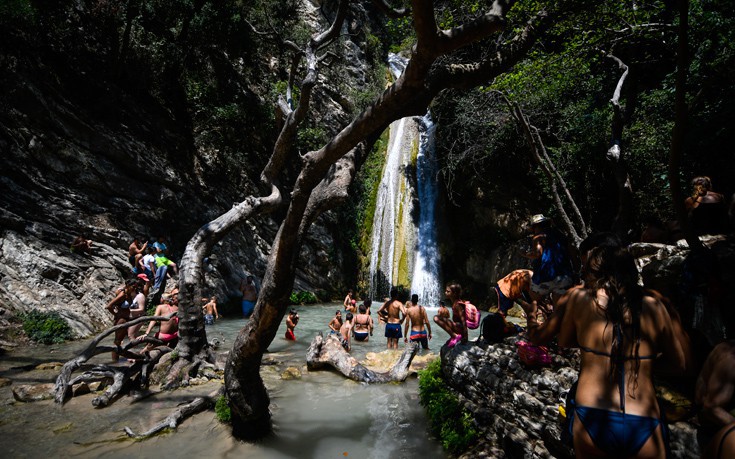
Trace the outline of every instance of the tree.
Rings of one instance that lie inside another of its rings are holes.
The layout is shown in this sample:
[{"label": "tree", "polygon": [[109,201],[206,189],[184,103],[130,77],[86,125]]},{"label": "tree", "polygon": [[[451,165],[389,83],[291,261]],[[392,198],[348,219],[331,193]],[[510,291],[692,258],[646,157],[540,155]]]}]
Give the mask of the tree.
[{"label": "tree", "polygon": [[[321,148],[295,159],[293,146],[299,126],[307,116],[312,92],[318,81],[319,68],[331,55],[324,49],[337,39],[349,9],[349,1],[341,0],[328,29],[312,36],[304,47],[285,42],[294,51],[288,89],[295,85],[297,72],[303,72],[300,82],[300,98],[294,107],[282,97],[278,103],[284,122],[268,163],[261,174],[261,180],[270,194],[262,196],[250,196],[224,214],[200,228],[189,242],[182,259],[179,284],[181,309],[179,356],[187,360],[208,359],[202,314],[194,299],[201,297],[202,261],[211,248],[230,231],[247,219],[287,205],[285,216],[273,242],[259,297],[252,317],[236,339],[225,370],[226,393],[232,410],[234,431],[239,436],[259,435],[270,429],[267,393],[259,374],[262,356],[274,337],[288,305],[288,300],[293,284],[298,253],[309,226],[319,214],[347,199],[347,188],[375,138],[393,121],[406,116],[423,114],[436,95],[446,88],[467,89],[483,83],[509,68],[523,56],[533,42],[548,15],[542,10],[510,37],[492,43],[489,38],[506,27],[506,16],[514,1],[497,0],[487,10],[463,23],[443,30],[436,23],[434,4],[413,0],[410,10],[396,10],[381,1],[372,2],[380,9],[393,16],[411,15],[416,35],[409,62],[402,76]],[[289,195],[285,195],[282,173],[286,162],[296,160],[301,161],[301,168]],[[496,50],[470,62],[457,61],[463,50],[479,43],[494,45]]]}]

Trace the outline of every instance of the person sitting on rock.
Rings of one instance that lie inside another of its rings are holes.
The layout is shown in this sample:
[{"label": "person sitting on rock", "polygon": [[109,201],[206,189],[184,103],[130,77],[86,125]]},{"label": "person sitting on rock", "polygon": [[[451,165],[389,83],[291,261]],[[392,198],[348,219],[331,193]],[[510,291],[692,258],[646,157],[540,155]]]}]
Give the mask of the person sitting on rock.
[{"label": "person sitting on rock", "polygon": [[692,181],[692,195],[685,200],[685,205],[693,233],[698,236],[708,234],[723,234],[727,228],[727,210],[725,200],[722,194],[712,191],[712,184],[710,178],[705,176],[695,177]]},{"label": "person sitting on rock", "polygon": [[342,325],[342,314],[340,310],[336,310],[335,316],[330,322],[328,325],[330,330],[330,334],[335,333],[339,333],[339,331]]},{"label": "person sitting on rock", "polygon": [[[175,348],[179,339],[178,330],[179,318],[178,315],[166,321],[160,321],[159,332],[155,333],[154,337],[164,342],[165,345],[170,348]],[[174,295],[167,298],[162,298],[162,304],[158,305],[153,316],[160,317],[164,317],[178,311],[178,296]],[[157,322],[153,321],[149,323],[145,334],[148,336]],[[154,346],[150,344],[142,352],[150,351]]]},{"label": "person sitting on rock", "polygon": [[672,330],[671,319],[664,305],[638,285],[639,274],[633,257],[625,248],[599,247],[590,251],[583,269],[584,287],[571,292],[561,327],[559,346],[581,348],[580,372],[577,389],[568,412],[576,457],[665,457],[667,441],[652,376],[653,362],[660,353],[677,368],[684,369],[684,354]]},{"label": "person sitting on rock", "polygon": [[146,253],[140,259],[138,263],[138,272],[144,274],[151,280],[155,280],[155,275],[157,271],[155,260],[155,256],[156,250],[153,246],[146,248]]},{"label": "person sitting on rock", "polygon": [[128,260],[131,265],[132,269],[134,273],[138,273],[138,265],[140,260],[143,256],[147,247],[148,242],[142,243],[142,236],[135,236],[132,242],[129,247],[129,256]]},{"label": "person sitting on rock", "polygon": [[341,343],[343,347],[347,352],[351,352],[351,337],[353,326],[353,314],[349,312],[346,315],[346,319],[342,325],[340,329],[340,337]]},{"label": "person sitting on rock", "polygon": [[452,316],[451,321],[448,317],[438,314],[434,316],[434,322],[438,325],[450,335],[450,339],[444,344],[451,348],[460,343],[466,344],[468,339],[467,319],[465,309],[465,304],[461,299],[462,289],[459,284],[454,283],[448,285],[445,290],[445,294],[452,305]]},{"label": "person sitting on rock", "polygon": [[156,266],[159,267],[164,266],[169,267],[174,270],[174,275],[178,274],[178,268],[176,264],[171,260],[169,258],[167,245],[165,244],[165,240],[164,236],[159,236],[158,240],[152,244],[156,251],[155,255]]},{"label": "person sitting on rock", "polygon": [[75,238],[70,247],[70,250],[75,253],[90,255],[92,255],[92,240],[86,238],[85,235],[80,235]]},{"label": "person sitting on rock", "polygon": [[539,302],[539,306],[545,303],[547,298],[551,295],[552,304],[574,284],[573,277],[573,269],[568,241],[566,237],[552,225],[550,219],[541,214],[537,214],[532,217],[530,224],[533,234],[532,245],[530,251],[521,255],[532,260],[533,272],[530,289],[533,299]]}]

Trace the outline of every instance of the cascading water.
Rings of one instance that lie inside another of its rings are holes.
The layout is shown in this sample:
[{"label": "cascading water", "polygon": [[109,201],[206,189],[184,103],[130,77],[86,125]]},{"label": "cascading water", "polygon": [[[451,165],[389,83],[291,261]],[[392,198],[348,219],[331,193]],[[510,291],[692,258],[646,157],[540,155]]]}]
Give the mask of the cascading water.
[{"label": "cascading water", "polygon": [[[429,114],[422,118],[404,118],[391,124],[386,162],[377,195],[373,226],[370,266],[370,297],[376,299],[387,296],[392,285],[411,286],[411,291],[418,294],[422,304],[434,306],[439,302],[439,256],[436,243],[435,204],[437,195],[436,178],[436,165],[434,155],[434,126]],[[399,78],[406,65],[406,60],[392,53],[389,57],[389,65],[395,78]]]},{"label": "cascading water", "polygon": [[437,306],[442,292],[439,282],[439,255],[437,243],[437,233],[435,221],[435,214],[437,194],[437,168],[435,154],[435,140],[434,135],[436,127],[433,122],[431,116],[428,112],[419,123],[420,137],[419,152],[417,158],[417,185],[420,210],[417,243],[417,248],[411,285],[412,293],[416,293],[424,304],[428,306]]}]

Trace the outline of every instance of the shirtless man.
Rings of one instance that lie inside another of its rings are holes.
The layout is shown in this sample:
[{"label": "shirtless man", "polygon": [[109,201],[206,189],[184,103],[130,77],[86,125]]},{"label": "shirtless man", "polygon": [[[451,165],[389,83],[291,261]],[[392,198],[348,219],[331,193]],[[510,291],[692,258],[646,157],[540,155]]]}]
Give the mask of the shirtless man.
[{"label": "shirtless man", "polygon": [[335,314],[335,317],[329,322],[330,333],[339,333],[339,331],[341,327],[343,322],[342,319],[341,311],[337,310]]},{"label": "shirtless man", "polygon": [[285,340],[295,341],[296,340],[294,332],[295,327],[298,323],[299,319],[299,315],[295,309],[291,309],[291,310],[287,318],[286,326],[287,324],[287,330],[285,334]]},{"label": "shirtless man", "polygon": [[[411,305],[406,310],[406,316],[404,336],[404,342],[408,342],[410,329],[410,338],[411,342],[417,342],[421,344],[424,349],[429,350],[428,341],[432,339],[432,334],[430,324],[424,307],[418,304],[418,294],[413,294],[410,301]],[[427,336],[427,329],[428,331],[428,339]]]},{"label": "shirtless man", "polygon": [[355,313],[356,311],[356,301],[354,298],[354,294],[353,290],[348,290],[348,292],[343,302],[343,305],[346,311]]},{"label": "shirtless man", "polygon": [[525,269],[518,269],[513,271],[498,281],[494,287],[498,300],[498,311],[504,318],[513,306],[515,301],[521,302],[531,303],[530,292],[530,288],[533,271]]},{"label": "shirtless man", "polygon": [[391,296],[389,300],[385,302],[379,310],[377,315],[381,316],[381,312],[385,319],[386,323],[385,330],[385,336],[387,339],[387,348],[392,349],[397,349],[399,340],[402,336],[401,324],[405,318],[405,306],[397,299],[398,295],[398,289],[392,288],[390,294]]},{"label": "shirtless man", "polygon": [[240,289],[243,295],[242,302],[242,309],[244,318],[248,318],[252,313],[256,303],[258,294],[257,288],[255,284],[253,276],[250,275],[246,277],[245,281],[241,282]]},{"label": "shirtless man", "polygon": [[[209,300],[203,307],[205,325],[213,325],[216,319],[220,318],[217,308],[217,301],[216,296],[212,296]],[[206,297],[202,300],[206,301]]]},{"label": "shirtless man", "polygon": [[142,258],[147,246],[147,240],[145,243],[141,243],[141,236],[135,236],[132,243],[129,247],[129,258],[128,260],[134,270],[137,269],[140,259]]},{"label": "shirtless man", "polygon": [[340,329],[340,335],[341,343],[344,349],[349,352],[351,350],[350,337],[352,333],[353,325],[353,314],[348,312],[346,315],[346,319],[341,328]]},{"label": "shirtless man", "polygon": [[449,284],[445,290],[445,294],[452,305],[452,318],[450,321],[448,317],[437,315],[433,317],[435,322],[451,336],[445,345],[452,347],[459,343],[466,344],[468,337],[468,333],[466,321],[466,316],[464,304],[461,300],[461,296],[462,290],[460,284]]},{"label": "shirtless man", "polygon": [[[177,315],[168,320],[160,322],[160,329],[153,337],[162,340],[169,348],[175,348],[178,342],[178,327],[179,319]],[[178,312],[178,296],[174,295],[169,299],[162,299],[163,303],[157,306],[154,315],[159,317],[168,316],[174,312]],[[145,334],[148,335],[157,322],[150,322]],[[154,346],[149,344],[143,351],[151,350]]]},{"label": "shirtless man", "polygon": [[371,300],[365,300],[364,303],[359,306],[359,313],[354,320],[354,337],[356,341],[367,342],[373,333],[374,326],[372,318],[367,313],[367,305]]},{"label": "shirtless man", "polygon": [[698,433],[698,438],[701,448],[705,448],[714,434],[723,427],[735,422],[735,417],[732,413],[735,406],[735,340],[728,340],[717,345],[708,356],[697,381],[695,393],[695,404],[702,408],[698,416],[701,426]]}]

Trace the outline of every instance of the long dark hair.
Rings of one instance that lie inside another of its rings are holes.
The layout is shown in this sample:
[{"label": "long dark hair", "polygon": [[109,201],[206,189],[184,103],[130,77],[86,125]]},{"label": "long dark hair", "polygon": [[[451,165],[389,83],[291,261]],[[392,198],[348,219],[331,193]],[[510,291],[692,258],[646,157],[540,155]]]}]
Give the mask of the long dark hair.
[{"label": "long dark hair", "polygon": [[[633,347],[634,372],[631,376],[635,388],[637,384],[637,378],[640,366],[639,350],[640,346],[640,320],[643,302],[643,289],[638,283],[639,274],[633,257],[624,247],[603,247],[593,248],[589,253],[583,274],[586,288],[594,298],[598,289],[603,289],[610,300],[605,307],[598,306],[603,313],[608,325],[613,325],[612,343],[609,376],[613,382],[619,381],[623,371],[625,360],[629,360],[625,350],[629,340]],[[630,323],[626,323],[626,314],[630,316]]]}]

